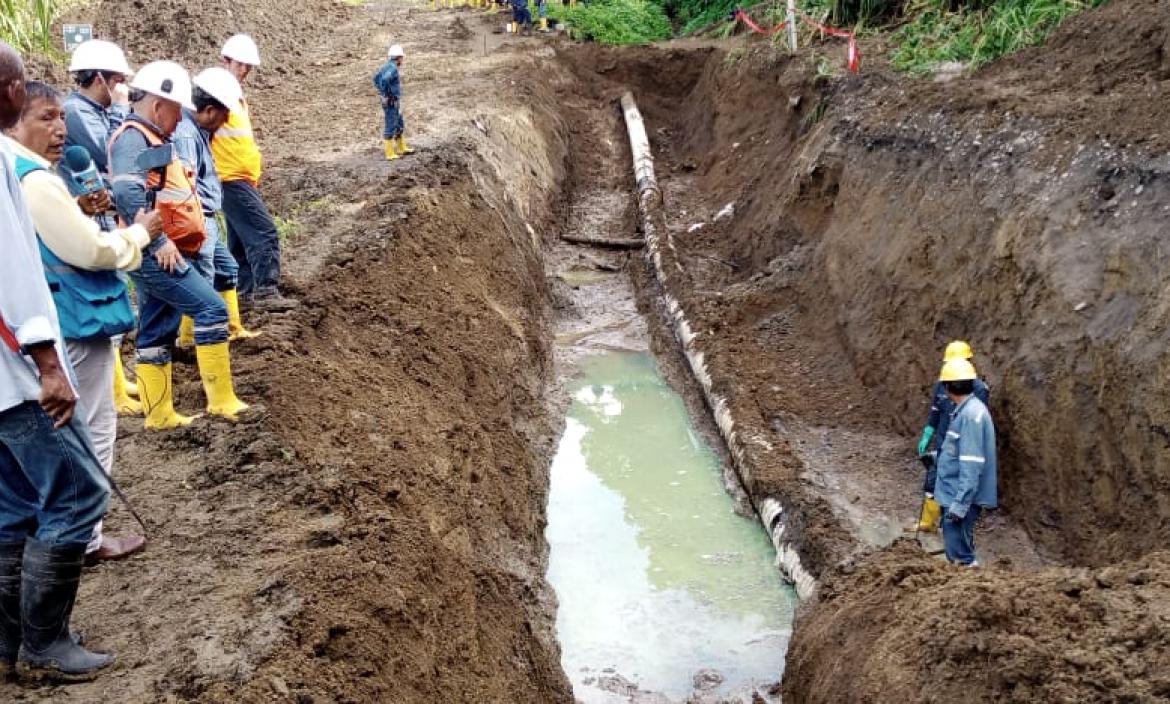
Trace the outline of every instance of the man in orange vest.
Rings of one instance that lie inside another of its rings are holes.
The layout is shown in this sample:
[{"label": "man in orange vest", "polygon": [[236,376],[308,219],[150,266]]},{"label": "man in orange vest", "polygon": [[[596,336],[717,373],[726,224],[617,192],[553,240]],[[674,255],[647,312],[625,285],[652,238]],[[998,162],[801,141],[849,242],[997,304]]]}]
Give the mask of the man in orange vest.
[{"label": "man in orange vest", "polygon": [[[139,210],[155,204],[164,218],[164,235],[144,248],[141,267],[131,275],[135,283],[139,306],[136,371],[148,429],[165,429],[189,425],[194,419],[174,412],[171,376],[171,352],[183,314],[193,317],[197,361],[208,401],[207,412],[233,420],[248,407],[235,396],[230,366],[228,313],[225,303],[207,279],[188,263],[197,257],[206,235],[203,209],[198,197],[194,173],[174,154],[170,139],[182,116],[182,108],[192,109],[192,85],[188,72],[172,61],[157,61],[142,67],[131,82],[132,113],[109,140],[111,179],[117,210],[122,220],[130,223]],[[170,158],[152,166],[142,159],[157,154]]]},{"label": "man in orange vest", "polygon": [[[211,150],[223,188],[223,210],[227,224],[229,249],[239,265],[237,289],[242,304],[273,312],[286,311],[296,307],[297,302],[282,295],[278,289],[281,267],[281,252],[277,228],[258,190],[262,167],[262,158],[254,137],[249,106],[245,99],[241,98],[238,107],[230,111],[227,121],[217,130],[211,141]],[[243,85],[252,68],[260,64],[258,48],[248,35],[238,34],[228,39],[221,52],[224,67]]]}]

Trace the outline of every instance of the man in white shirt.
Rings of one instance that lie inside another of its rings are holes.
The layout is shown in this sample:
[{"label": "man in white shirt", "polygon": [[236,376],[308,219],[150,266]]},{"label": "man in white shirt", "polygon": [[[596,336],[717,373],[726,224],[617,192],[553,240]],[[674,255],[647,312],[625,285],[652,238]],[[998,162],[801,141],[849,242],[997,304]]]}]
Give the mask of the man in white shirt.
[{"label": "man in white shirt", "polygon": [[[41,265],[35,234],[7,145],[0,144],[0,267],[0,671],[16,667],[35,676],[72,680],[92,678],[113,662],[113,655],[90,652],[78,645],[67,630],[79,583],[87,544],[109,501],[109,484],[97,460],[82,418],[75,415],[76,397],[55,308]],[[0,41],[0,130],[12,127],[20,115],[25,95],[23,65],[18,53]]]}]

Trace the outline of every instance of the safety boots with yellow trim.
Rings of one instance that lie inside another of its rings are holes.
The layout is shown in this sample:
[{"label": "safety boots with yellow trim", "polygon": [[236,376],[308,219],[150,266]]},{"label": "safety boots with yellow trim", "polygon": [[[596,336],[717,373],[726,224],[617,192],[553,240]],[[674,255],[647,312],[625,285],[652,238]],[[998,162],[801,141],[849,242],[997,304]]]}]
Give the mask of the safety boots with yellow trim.
[{"label": "safety boots with yellow trim", "polygon": [[254,338],[260,336],[261,332],[248,330],[243,325],[239,307],[238,293],[235,288],[230,290],[219,292],[227,307],[228,317],[229,341],[235,341]]},{"label": "safety boots with yellow trim", "polygon": [[196,418],[178,414],[174,409],[173,402],[172,367],[171,363],[161,364],[147,364],[140,361],[136,367],[139,382],[140,398],[146,413],[145,426],[147,430],[163,430],[187,426],[193,422]]},{"label": "safety boots with yellow trim", "polygon": [[114,353],[114,378],[113,382],[114,388],[113,397],[115,409],[119,415],[132,416],[141,415],[143,411],[142,404],[132,396],[138,393],[138,386],[128,382],[125,373],[120,351],[115,346]]},{"label": "safety boots with yellow trim", "polygon": [[227,342],[208,345],[200,345],[196,347],[197,364],[208,401],[207,413],[234,421],[238,420],[238,414],[250,408],[247,404],[238,399],[234,391],[231,369],[229,347]]}]

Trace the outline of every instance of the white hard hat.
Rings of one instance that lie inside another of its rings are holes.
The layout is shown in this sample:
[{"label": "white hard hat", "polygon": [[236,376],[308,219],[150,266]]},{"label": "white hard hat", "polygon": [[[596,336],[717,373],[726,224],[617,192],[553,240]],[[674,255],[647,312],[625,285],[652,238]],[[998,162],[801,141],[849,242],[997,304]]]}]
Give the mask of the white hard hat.
[{"label": "white hard hat", "polygon": [[236,34],[228,39],[222,48],[221,55],[229,59],[253,66],[258,66],[261,62],[257,45],[251,37],[245,34]]},{"label": "white hard hat", "polygon": [[68,71],[73,72],[91,70],[108,71],[128,75],[133,73],[128,64],[122,49],[115,44],[102,40],[90,40],[82,43],[75,48],[72,54]]},{"label": "white hard hat", "polygon": [[390,58],[404,57],[404,51],[402,45],[395,44],[390,46],[388,54]]},{"label": "white hard hat", "polygon": [[242,90],[238,81],[230,72],[221,67],[212,67],[202,71],[193,78],[193,84],[221,103],[231,111],[239,110]]},{"label": "white hard hat", "polygon": [[158,97],[176,102],[188,109],[195,110],[191,97],[192,87],[188,72],[178,63],[171,61],[156,61],[145,65],[139,70],[130,83],[130,88],[140,90]]}]

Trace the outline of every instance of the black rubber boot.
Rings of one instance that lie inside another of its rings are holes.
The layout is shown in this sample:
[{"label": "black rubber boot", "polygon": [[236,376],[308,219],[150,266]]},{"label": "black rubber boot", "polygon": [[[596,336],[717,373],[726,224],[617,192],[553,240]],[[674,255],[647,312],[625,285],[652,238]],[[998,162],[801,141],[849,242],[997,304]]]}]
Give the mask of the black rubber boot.
[{"label": "black rubber boot", "polygon": [[22,675],[35,679],[45,678],[64,681],[82,681],[92,679],[115,660],[113,655],[91,652],[78,645],[70,635],[68,627],[78,588],[83,565],[85,543],[51,545],[29,538],[25,544],[21,598],[21,619],[23,640],[19,650],[17,666]]},{"label": "black rubber boot", "polygon": [[4,677],[14,668],[21,641],[21,611],[20,613],[22,564],[25,542],[15,543],[0,543],[0,677]]}]

